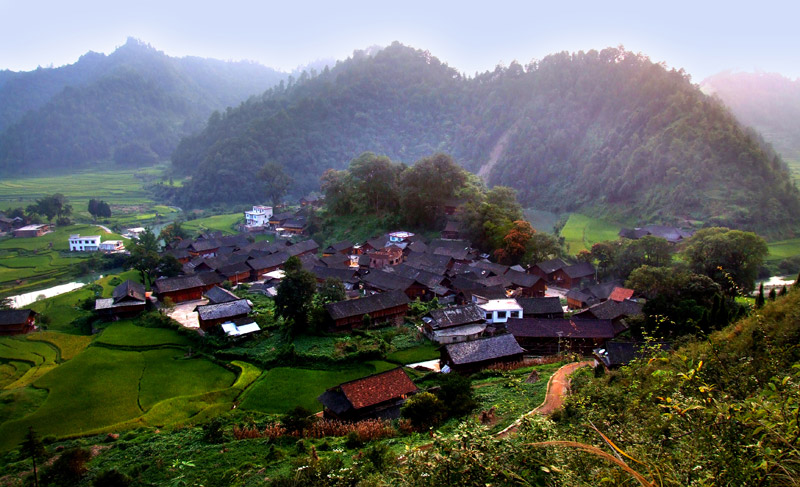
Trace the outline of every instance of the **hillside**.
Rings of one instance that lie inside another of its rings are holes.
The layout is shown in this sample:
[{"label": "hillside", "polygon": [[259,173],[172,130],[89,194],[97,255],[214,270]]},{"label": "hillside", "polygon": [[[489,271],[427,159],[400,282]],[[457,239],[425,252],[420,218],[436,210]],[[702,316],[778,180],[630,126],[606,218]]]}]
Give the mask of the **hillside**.
[{"label": "hillside", "polygon": [[743,123],[758,130],[775,148],[785,159],[800,160],[800,126],[797,122],[800,117],[800,80],[792,80],[775,73],[765,73],[723,72],[705,79],[700,85],[703,92],[718,96]]},{"label": "hillside", "polygon": [[212,117],[203,133],[184,139],[172,157],[175,170],[194,178],[185,188],[181,204],[204,205],[233,200],[244,202],[264,199],[263,184],[253,177],[267,163],[278,162],[293,179],[292,193],[298,195],[319,187],[319,176],[328,168],[340,169],[366,149],[410,164],[436,150],[451,153],[461,165],[484,176],[489,183],[515,187],[524,205],[560,212],[573,211],[634,223],[679,221],[690,219],[777,234],[793,234],[790,222],[800,214],[797,189],[791,184],[785,163],[754,133],[743,128],[718,100],[705,96],[682,72],[664,68],[643,56],[617,49],[553,55],[524,67],[516,63],[467,79],[428,53],[396,44],[375,53],[356,52],[354,56],[315,76],[302,76],[295,82],[279,86],[225,114]]},{"label": "hillside", "polygon": [[262,92],[279,81],[283,74],[254,63],[235,63],[199,58],[172,58],[134,39],[129,39],[127,43],[108,56],[91,52],[83,56],[74,64],[58,68],[42,68],[29,72],[0,71],[0,173],[32,174],[45,169],[66,169],[115,158],[126,165],[143,164],[168,157],[182,137],[201,129],[212,112],[236,105],[249,96]]}]

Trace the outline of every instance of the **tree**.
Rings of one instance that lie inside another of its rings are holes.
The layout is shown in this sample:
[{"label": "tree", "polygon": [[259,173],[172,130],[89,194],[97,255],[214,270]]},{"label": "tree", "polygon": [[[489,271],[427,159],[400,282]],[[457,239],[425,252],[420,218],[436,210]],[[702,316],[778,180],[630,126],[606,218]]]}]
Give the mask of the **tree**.
[{"label": "tree", "polygon": [[352,160],[349,167],[349,172],[357,187],[358,193],[365,198],[364,204],[377,213],[382,210],[391,210],[396,208],[398,203],[398,191],[397,180],[403,169],[403,165],[394,163],[387,156],[378,156],[371,152],[364,152],[357,158]]},{"label": "tree", "polygon": [[26,210],[28,215],[36,214],[45,216],[49,222],[56,218],[65,218],[72,214],[72,206],[68,204],[68,201],[64,195],[60,193],[56,193],[36,200],[36,203],[28,206]]},{"label": "tree", "polygon": [[69,486],[78,485],[89,469],[85,466],[91,459],[91,451],[78,447],[63,452],[47,470],[43,476],[43,482],[51,485],[64,486]]},{"label": "tree", "polygon": [[161,256],[157,265],[156,271],[157,275],[165,277],[174,277],[180,275],[183,271],[183,266],[177,258],[170,254],[166,254]]},{"label": "tree", "polygon": [[438,398],[446,408],[448,417],[460,417],[469,413],[476,405],[471,381],[468,377],[455,373],[448,374],[439,374],[439,380],[440,388],[436,394]]},{"label": "tree", "polygon": [[456,164],[450,156],[442,153],[438,153],[432,156],[421,159],[401,174],[400,179],[400,191],[401,207],[406,223],[411,226],[419,226],[431,228],[442,214],[444,203],[455,196],[457,191],[467,182],[466,171]]},{"label": "tree", "polygon": [[285,172],[283,166],[274,161],[268,161],[260,170],[257,178],[265,184],[265,193],[273,205],[279,205],[282,199],[286,194],[293,181],[291,177]]},{"label": "tree", "polygon": [[167,244],[171,244],[177,241],[183,240],[189,237],[189,233],[182,227],[182,222],[179,220],[176,221],[163,227],[159,235],[159,239],[164,241]]},{"label": "tree", "polygon": [[340,171],[329,169],[321,176],[321,189],[325,196],[325,201],[327,208],[335,214],[340,215],[350,214],[355,209],[355,200],[353,180],[348,171]]},{"label": "tree", "polygon": [[321,303],[324,304],[346,300],[346,290],[341,280],[334,277],[327,277],[319,289],[319,295]]},{"label": "tree", "polygon": [[95,220],[99,217],[103,218],[107,218],[111,217],[111,210],[109,205],[105,201],[101,200],[94,199],[90,199],[88,206],[88,211],[92,216]]},{"label": "tree", "polygon": [[755,299],[755,306],[757,309],[763,307],[765,303],[765,297],[764,292],[763,281],[759,286],[759,291]]},{"label": "tree", "polygon": [[728,295],[735,295],[739,292],[749,293],[753,288],[759,269],[768,253],[768,247],[763,239],[754,233],[720,227],[714,227],[699,230],[689,239],[683,253],[693,271],[710,277],[720,284]]},{"label": "tree", "polygon": [[313,274],[303,268],[300,259],[295,256],[289,258],[284,266],[285,275],[278,287],[275,302],[276,314],[287,320],[291,320],[293,327],[290,332],[295,333],[306,328],[308,314],[316,288],[316,279]]},{"label": "tree", "polygon": [[422,392],[411,397],[402,408],[401,413],[403,417],[411,421],[414,428],[418,430],[425,430],[436,426],[441,421],[444,404],[434,394],[427,392]]},{"label": "tree", "polygon": [[502,247],[496,250],[494,254],[498,262],[505,265],[511,265],[518,264],[528,252],[531,240],[535,232],[529,222],[521,220],[513,221],[512,227],[508,232],[503,239]]},{"label": "tree", "polygon": [[775,301],[777,297],[777,293],[774,287],[772,287],[769,292],[768,295],[768,299],[771,301]]},{"label": "tree", "polygon": [[44,446],[33,428],[29,426],[28,431],[20,447],[20,458],[30,458],[33,464],[34,486],[38,487],[38,483],[37,460],[40,460],[45,454]]},{"label": "tree", "polygon": [[132,243],[130,250],[130,256],[128,259],[128,265],[140,272],[142,283],[148,286],[148,284],[157,271],[159,264],[161,260],[158,254],[158,244],[157,239],[151,228],[147,227],[143,233],[135,240]]}]

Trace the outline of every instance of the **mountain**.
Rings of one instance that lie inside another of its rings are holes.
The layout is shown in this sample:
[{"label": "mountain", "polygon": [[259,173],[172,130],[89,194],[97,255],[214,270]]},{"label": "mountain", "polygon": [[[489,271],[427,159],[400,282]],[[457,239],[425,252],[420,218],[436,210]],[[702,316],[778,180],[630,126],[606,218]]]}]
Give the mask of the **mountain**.
[{"label": "mountain", "polygon": [[450,153],[465,167],[482,175],[490,183],[516,187],[523,204],[556,211],[580,211],[634,223],[697,221],[787,235],[793,232],[793,220],[800,215],[800,200],[783,161],[755,132],[742,126],[718,100],[705,95],[682,73],[621,49],[556,54],[524,67],[516,63],[468,79],[428,53],[396,43],[378,52],[360,52],[313,77],[304,74],[295,82],[280,85],[226,113],[213,115],[204,131],[183,140],[172,156],[174,170],[193,176],[180,197],[186,205],[206,205],[224,201],[258,201],[264,198],[263,183],[254,177],[265,164],[279,163],[293,179],[295,195],[318,188],[320,175],[328,168],[341,169],[363,151],[372,151],[409,164],[438,150]]},{"label": "mountain", "polygon": [[280,81],[285,75],[255,63],[239,62],[235,63],[192,57],[172,58],[135,39],[129,39],[127,43],[108,56],[91,52],[83,56],[74,64],[58,68],[41,68],[28,72],[0,71],[0,172],[33,174],[44,169],[70,169],[87,163],[111,160],[116,154],[119,161],[126,163],[140,163],[168,157],[182,137],[201,129],[213,111],[237,105],[253,94],[260,93]]},{"label": "mountain", "polygon": [[800,86],[800,80],[792,80],[779,74],[767,73],[723,72],[705,79],[699,86],[706,93],[718,96],[744,124],[754,127],[786,158],[800,161]]}]

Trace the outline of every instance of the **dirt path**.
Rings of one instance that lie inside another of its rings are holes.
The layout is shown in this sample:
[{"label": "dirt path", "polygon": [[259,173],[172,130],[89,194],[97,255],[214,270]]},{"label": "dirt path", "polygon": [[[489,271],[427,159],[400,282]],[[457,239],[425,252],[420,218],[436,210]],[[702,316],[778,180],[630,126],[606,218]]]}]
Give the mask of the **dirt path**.
[{"label": "dirt path", "polygon": [[523,415],[508,427],[496,435],[498,437],[504,437],[517,431],[522,420],[527,417],[535,414],[546,415],[550,415],[563,405],[564,397],[569,393],[569,376],[579,368],[592,365],[593,361],[584,361],[567,364],[561,367],[553,374],[548,382],[547,390],[545,399],[541,405],[529,412]]},{"label": "dirt path", "polygon": [[94,225],[102,229],[107,233],[112,233],[112,231],[107,227],[103,225],[99,224],[96,224]]}]

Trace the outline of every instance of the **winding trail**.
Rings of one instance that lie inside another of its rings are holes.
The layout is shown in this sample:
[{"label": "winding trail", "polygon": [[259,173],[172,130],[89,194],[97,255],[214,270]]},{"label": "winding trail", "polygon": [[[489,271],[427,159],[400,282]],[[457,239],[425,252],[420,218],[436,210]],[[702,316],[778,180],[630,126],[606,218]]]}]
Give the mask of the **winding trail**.
[{"label": "winding trail", "polygon": [[568,394],[570,381],[568,377],[579,368],[592,365],[593,361],[581,361],[567,364],[558,369],[549,379],[545,398],[541,405],[529,412],[523,415],[505,429],[495,435],[496,437],[501,438],[518,431],[519,426],[524,418],[528,417],[535,414],[544,415],[549,415],[559,409],[563,404],[564,398]]}]

